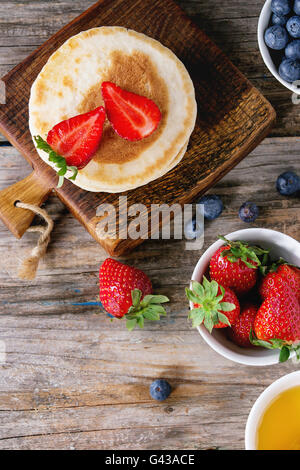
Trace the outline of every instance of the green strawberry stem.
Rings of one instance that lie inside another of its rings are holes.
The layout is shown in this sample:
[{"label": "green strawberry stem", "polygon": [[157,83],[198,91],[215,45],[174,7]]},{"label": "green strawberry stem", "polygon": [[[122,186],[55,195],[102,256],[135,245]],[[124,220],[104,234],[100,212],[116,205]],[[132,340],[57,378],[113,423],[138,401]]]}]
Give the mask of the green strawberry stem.
[{"label": "green strawberry stem", "polygon": [[55,164],[57,168],[57,172],[59,177],[57,188],[61,188],[64,182],[65,174],[66,176],[67,171],[70,171],[74,174],[68,179],[75,181],[78,173],[78,168],[74,166],[68,166],[65,158],[55,152],[47,142],[40,136],[35,136],[34,139],[35,140],[37,149],[40,149],[49,154],[49,161]]},{"label": "green strawberry stem", "polygon": [[[222,302],[226,290],[215,281],[209,282],[207,278],[204,276],[202,285],[198,282],[192,280],[192,289],[186,288],[186,297],[192,302],[200,306],[191,310],[189,314],[189,319],[191,319],[193,328],[196,328],[203,323],[210,333],[211,333],[215,325],[221,322],[230,326],[231,325],[227,317],[223,312],[227,312],[232,311],[236,308],[235,304],[227,302]],[[218,295],[219,287],[221,291],[221,295]]]},{"label": "green strawberry stem", "polygon": [[249,338],[251,343],[255,346],[257,346],[269,349],[279,349],[280,351],[279,360],[281,363],[285,362],[289,359],[292,352],[295,352],[298,360],[300,360],[300,345],[295,346],[287,343],[286,341],[276,338],[268,340],[269,341],[260,340],[256,337],[255,332],[251,329]]},{"label": "green strawberry stem", "polygon": [[260,267],[260,271],[263,276],[266,276],[267,274],[276,272],[278,268],[279,267],[283,265],[290,265],[290,263],[289,263],[281,257],[276,261],[272,262],[269,260],[269,256],[268,259],[262,262],[262,264]]},{"label": "green strawberry stem", "polygon": [[131,293],[132,299],[132,305],[125,316],[126,320],[126,326],[129,331],[131,331],[137,326],[143,329],[145,320],[152,321],[159,321],[161,316],[166,316],[166,312],[164,308],[160,304],[169,302],[169,300],[166,296],[160,295],[147,295],[141,300],[142,296],[142,292],[138,289],[134,289]]},{"label": "green strawberry stem", "polygon": [[[269,254],[269,250],[264,250],[257,246],[250,246],[247,242],[241,241],[233,241],[226,239],[223,235],[218,237],[225,242],[230,247],[222,252],[220,256],[225,257],[225,255],[230,262],[237,262],[240,258],[246,266],[252,269],[257,269],[263,263],[259,258]],[[249,262],[248,259],[249,259],[255,262],[255,265]]]}]

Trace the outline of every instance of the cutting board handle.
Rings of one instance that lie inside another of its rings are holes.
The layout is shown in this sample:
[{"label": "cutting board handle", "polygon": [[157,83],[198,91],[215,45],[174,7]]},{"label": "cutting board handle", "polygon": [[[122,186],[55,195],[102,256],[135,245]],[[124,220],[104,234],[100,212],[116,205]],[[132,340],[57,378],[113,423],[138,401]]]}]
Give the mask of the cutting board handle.
[{"label": "cutting board handle", "polygon": [[48,197],[51,191],[51,189],[40,179],[34,170],[29,176],[17,183],[0,191],[0,218],[3,222],[16,238],[21,238],[31,224],[35,215],[33,212],[16,207],[15,204],[18,201],[29,204],[32,204],[40,206]]}]

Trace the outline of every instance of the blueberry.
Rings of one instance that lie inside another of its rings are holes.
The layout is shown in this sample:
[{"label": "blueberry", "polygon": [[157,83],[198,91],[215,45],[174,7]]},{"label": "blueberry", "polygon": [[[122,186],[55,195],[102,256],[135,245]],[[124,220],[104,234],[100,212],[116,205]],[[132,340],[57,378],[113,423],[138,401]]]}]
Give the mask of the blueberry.
[{"label": "blueberry", "polygon": [[295,0],[294,5],[294,12],[297,14],[295,15],[300,15],[300,0]]},{"label": "blueberry", "polygon": [[271,5],[271,11],[279,16],[287,15],[290,13],[291,9],[291,5],[290,0],[272,0]]},{"label": "blueberry", "polygon": [[289,34],[294,38],[300,38],[300,16],[292,16],[287,22],[286,27]]},{"label": "blueberry", "polygon": [[204,230],[204,228],[203,223],[202,223],[196,219],[198,218],[193,218],[186,224],[185,229],[185,234],[186,238],[190,240],[198,238],[203,234]]},{"label": "blueberry", "polygon": [[274,25],[278,25],[285,26],[287,22],[288,18],[287,16],[278,16],[278,15],[274,13],[272,16],[272,24]]},{"label": "blueberry", "polygon": [[250,223],[255,221],[259,215],[259,210],[256,204],[251,202],[246,202],[240,207],[239,212],[239,216],[241,220],[247,223]]},{"label": "blueberry", "polygon": [[209,195],[202,197],[198,202],[198,204],[203,204],[204,206],[204,215],[205,219],[210,220],[214,220],[218,218],[221,214],[222,213],[224,208],[223,203],[220,197],[216,195]]},{"label": "blueberry", "polygon": [[288,44],[285,50],[285,55],[287,59],[293,59],[291,60],[300,59],[300,39],[297,39]]},{"label": "blueberry", "polygon": [[166,400],[169,396],[172,390],[170,385],[167,381],[162,379],[159,379],[155,381],[150,385],[150,394],[152,398],[158,401],[162,401]]},{"label": "blueberry", "polygon": [[276,187],[278,191],[281,195],[288,196],[292,195],[299,191],[300,189],[300,178],[293,172],[289,171],[280,175],[277,180]]},{"label": "blueberry", "polygon": [[292,83],[300,79],[300,61],[291,59],[284,59],[281,64],[279,68],[279,75],[285,80],[290,83]]},{"label": "blueberry", "polygon": [[274,25],[270,27],[265,31],[265,41],[266,45],[272,49],[279,50],[284,49],[287,45],[289,41],[288,33],[284,27],[279,25]]}]

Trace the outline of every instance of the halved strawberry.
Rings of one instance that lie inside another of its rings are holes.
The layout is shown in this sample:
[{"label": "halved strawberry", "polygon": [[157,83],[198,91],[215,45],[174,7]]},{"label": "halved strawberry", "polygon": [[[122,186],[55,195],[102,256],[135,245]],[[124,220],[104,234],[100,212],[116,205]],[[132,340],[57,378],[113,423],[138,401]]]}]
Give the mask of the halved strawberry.
[{"label": "halved strawberry", "polygon": [[130,141],[137,141],[149,136],[156,130],[161,120],[161,113],[157,105],[151,100],[143,96],[124,90],[113,83],[109,82],[103,82],[101,88],[106,110],[107,116],[115,132],[121,137]]},{"label": "halved strawberry", "polygon": [[99,107],[90,112],[73,117],[58,124],[48,133],[47,142],[56,153],[65,158],[68,166],[74,166],[80,169],[84,168],[90,161],[95,154],[99,146],[101,140],[106,113],[104,107]]}]

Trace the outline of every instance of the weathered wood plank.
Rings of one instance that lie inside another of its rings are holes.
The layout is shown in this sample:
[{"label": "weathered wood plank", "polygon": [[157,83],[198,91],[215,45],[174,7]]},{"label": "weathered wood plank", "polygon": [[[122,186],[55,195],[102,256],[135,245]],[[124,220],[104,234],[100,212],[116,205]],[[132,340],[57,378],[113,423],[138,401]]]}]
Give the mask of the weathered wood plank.
[{"label": "weathered wood plank", "polygon": [[[187,307],[183,289],[188,283],[199,252],[188,252],[181,241],[149,241],[124,259],[149,273],[156,291],[169,295],[168,317],[160,323],[147,325],[144,331],[127,332],[122,321],[110,321],[98,304],[98,267],[107,256],[104,251],[66,210],[56,197],[52,197],[46,205],[56,223],[48,253],[42,262],[37,279],[29,283],[20,282],[16,277],[17,263],[34,244],[37,235],[27,234],[19,242],[0,224],[0,340],[6,342],[7,362],[0,366],[0,449],[197,449],[216,448],[239,449],[244,447],[244,428],[250,408],[261,391],[274,380],[295,368],[293,363],[264,368],[248,368],[223,359],[209,348],[186,321]],[[283,198],[277,193],[274,184],[279,173],[289,168],[300,172],[299,152],[300,138],[280,139],[267,139],[212,190],[223,197],[225,210],[221,218],[206,225],[205,247],[214,241],[218,232],[225,233],[245,227],[237,215],[238,208],[246,199],[255,200],[262,210],[256,225],[281,230],[299,239],[300,229],[300,198]],[[30,173],[30,168],[12,147],[0,147],[0,190]],[[166,377],[175,388],[167,402],[158,405],[150,399],[148,386],[157,377]]]}]

